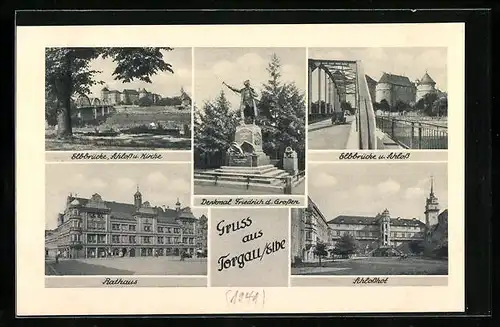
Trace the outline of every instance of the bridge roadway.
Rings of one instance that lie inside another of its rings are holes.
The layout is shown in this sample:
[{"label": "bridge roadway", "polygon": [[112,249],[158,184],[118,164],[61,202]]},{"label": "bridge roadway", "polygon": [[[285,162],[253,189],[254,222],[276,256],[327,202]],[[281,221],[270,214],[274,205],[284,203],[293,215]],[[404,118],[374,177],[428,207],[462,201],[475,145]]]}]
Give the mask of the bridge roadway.
[{"label": "bridge roadway", "polygon": [[308,148],[312,150],[346,149],[351,132],[352,124],[355,116],[348,116],[346,124],[338,125],[332,125],[331,119],[328,119],[311,124],[308,127]]}]

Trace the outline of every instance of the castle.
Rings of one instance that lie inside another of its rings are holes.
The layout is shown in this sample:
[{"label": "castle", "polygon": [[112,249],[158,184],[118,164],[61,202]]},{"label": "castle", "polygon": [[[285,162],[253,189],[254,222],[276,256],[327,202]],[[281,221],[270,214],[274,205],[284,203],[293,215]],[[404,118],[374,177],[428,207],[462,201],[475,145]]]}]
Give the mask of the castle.
[{"label": "castle", "polygon": [[147,97],[155,104],[162,98],[159,94],[153,93],[148,91],[144,88],[136,90],[130,89],[125,89],[121,92],[117,90],[111,90],[107,87],[104,87],[101,91],[101,101],[110,105],[125,104],[129,105],[138,103],[139,99]]},{"label": "castle", "polygon": [[325,217],[314,202],[309,198],[308,209],[291,209],[291,256],[292,262],[298,259],[304,261],[313,261],[317,258],[314,253],[315,248],[318,243],[325,243],[328,250],[333,250],[337,242],[345,235],[351,235],[358,243],[358,255],[380,255],[404,253],[410,253],[409,244],[414,241],[421,242],[425,241],[430,244],[437,244],[447,240],[448,210],[441,212],[438,199],[434,193],[434,182],[432,178],[430,192],[426,200],[424,212],[425,218],[425,223],[416,218],[407,219],[399,217],[393,218],[387,209],[373,217],[363,216],[340,215],[330,220]]},{"label": "castle", "polygon": [[403,102],[407,104],[417,102],[427,94],[439,92],[435,87],[436,83],[427,72],[424,75],[419,81],[418,78],[415,82],[411,82],[409,78],[405,76],[397,75],[384,72],[375,87],[375,100],[378,104],[385,100],[389,106],[394,106],[399,101]]}]

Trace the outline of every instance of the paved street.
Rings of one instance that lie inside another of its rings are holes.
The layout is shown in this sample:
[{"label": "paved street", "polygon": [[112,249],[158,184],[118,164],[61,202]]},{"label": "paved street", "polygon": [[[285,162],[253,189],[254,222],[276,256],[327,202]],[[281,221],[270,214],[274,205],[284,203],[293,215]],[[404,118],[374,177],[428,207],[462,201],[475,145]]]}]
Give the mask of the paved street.
[{"label": "paved street", "polygon": [[207,275],[207,263],[206,258],[197,258],[185,259],[185,261],[180,261],[178,257],[136,257],[134,258],[113,258],[91,259],[67,260],[62,260],[57,264],[53,261],[45,263],[45,271],[46,275]]},{"label": "paved street", "polygon": [[354,119],[354,116],[347,116],[347,123],[340,125],[332,125],[331,120],[329,119],[311,124],[308,127],[308,148],[312,150],[346,149],[347,144],[351,130],[351,124]]},{"label": "paved street", "polygon": [[325,262],[320,268],[317,263],[308,263],[304,264],[300,267],[292,268],[292,275],[448,275],[448,261],[432,260],[417,258],[410,258],[402,260],[398,258],[381,258],[369,257],[371,258],[355,259],[332,262]]}]

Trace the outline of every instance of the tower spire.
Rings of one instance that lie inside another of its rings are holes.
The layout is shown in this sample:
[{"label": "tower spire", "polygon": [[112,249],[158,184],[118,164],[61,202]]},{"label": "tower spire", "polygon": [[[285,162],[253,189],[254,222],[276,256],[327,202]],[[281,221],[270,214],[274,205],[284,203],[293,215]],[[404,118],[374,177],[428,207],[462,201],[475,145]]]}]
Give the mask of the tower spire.
[{"label": "tower spire", "polygon": [[433,196],[434,195],[433,188],[433,176],[431,176],[431,182],[430,195]]}]

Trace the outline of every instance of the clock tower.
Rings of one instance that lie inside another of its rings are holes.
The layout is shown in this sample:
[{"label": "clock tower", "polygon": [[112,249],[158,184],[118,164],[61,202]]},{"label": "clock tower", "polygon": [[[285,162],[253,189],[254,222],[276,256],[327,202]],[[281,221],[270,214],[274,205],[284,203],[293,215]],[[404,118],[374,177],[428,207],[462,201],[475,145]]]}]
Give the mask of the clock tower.
[{"label": "clock tower", "polygon": [[440,209],[438,199],[434,194],[433,189],[433,177],[431,177],[431,186],[429,196],[426,200],[425,211],[425,220],[426,226],[428,229],[432,226],[438,223],[438,217]]}]

